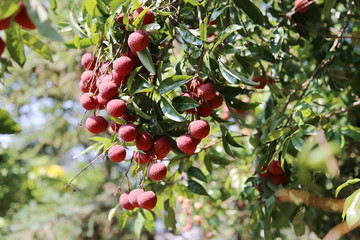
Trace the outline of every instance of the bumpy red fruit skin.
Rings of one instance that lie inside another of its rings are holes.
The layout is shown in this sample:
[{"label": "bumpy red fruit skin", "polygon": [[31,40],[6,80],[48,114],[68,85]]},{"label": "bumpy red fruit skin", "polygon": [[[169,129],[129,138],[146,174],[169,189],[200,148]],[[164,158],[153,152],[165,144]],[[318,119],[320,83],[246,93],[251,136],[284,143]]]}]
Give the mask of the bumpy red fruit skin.
[{"label": "bumpy red fruit skin", "polygon": [[157,198],[156,194],[152,191],[146,191],[138,196],[138,205],[142,208],[147,210],[151,210],[152,209],[156,206],[157,202]]},{"label": "bumpy red fruit skin", "polygon": [[133,67],[137,66],[140,62],[139,58],[138,58],[137,54],[135,54],[130,51],[123,53],[122,56],[126,56],[130,58],[133,64]]},{"label": "bumpy red fruit skin", "polygon": [[11,17],[7,17],[9,18],[6,18],[0,21],[0,30],[2,30],[7,29],[10,25],[11,21]]},{"label": "bumpy red fruit skin", "polygon": [[101,116],[91,116],[88,118],[87,119],[85,124],[87,129],[92,133],[96,134],[100,133],[105,132],[108,126],[108,124],[105,118]]},{"label": "bumpy red fruit skin", "polygon": [[273,183],[277,185],[284,184],[286,181],[287,177],[285,173],[281,175],[270,175],[270,178]]},{"label": "bumpy red fruit skin", "polygon": [[201,84],[203,85],[199,86],[197,93],[198,97],[199,97],[205,100],[209,101],[213,99],[216,95],[216,90],[215,86],[211,83],[207,83],[205,84]]},{"label": "bumpy red fruit skin", "polygon": [[114,145],[109,149],[108,154],[108,156],[111,161],[118,163],[124,160],[126,156],[126,151],[124,147],[119,145]]},{"label": "bumpy red fruit skin", "polygon": [[83,55],[81,59],[81,64],[84,68],[88,70],[92,70],[94,69],[96,65],[97,57],[91,54],[91,53],[87,53]]},{"label": "bumpy red fruit skin", "polygon": [[122,195],[121,193],[119,200],[121,207],[127,210],[133,210],[135,207],[131,205],[130,201],[129,200],[129,193],[123,193]]},{"label": "bumpy red fruit skin", "polygon": [[192,136],[189,134],[188,134],[180,136],[177,140],[177,145],[179,149],[185,153],[189,154],[190,155],[194,154],[195,151],[197,146],[200,142],[200,140],[196,139]]},{"label": "bumpy red fruit skin", "polygon": [[81,76],[79,84],[79,87],[84,93],[89,92],[95,93],[97,88],[96,83],[96,78],[95,74],[91,71],[84,71]]},{"label": "bumpy red fruit skin", "polygon": [[154,163],[149,165],[147,169],[148,176],[153,180],[158,181],[160,181],[165,178],[167,171],[166,166],[161,162],[157,162],[159,163]]},{"label": "bumpy red fruit skin", "polygon": [[189,124],[189,131],[192,136],[197,139],[202,139],[209,135],[210,130],[210,126],[209,123],[205,120],[195,120]]},{"label": "bumpy red fruit skin", "polygon": [[153,145],[153,151],[158,159],[160,160],[164,159],[171,150],[172,146],[171,141],[168,137],[162,136],[155,141]]},{"label": "bumpy red fruit skin", "polygon": [[129,194],[128,198],[131,205],[135,208],[135,207],[139,207],[138,200],[139,195],[145,192],[143,189],[136,189],[132,190]]},{"label": "bumpy red fruit skin", "polygon": [[136,120],[136,118],[135,118],[129,114],[125,113],[119,117],[120,119],[130,122],[135,122]]},{"label": "bumpy red fruit skin", "polygon": [[189,92],[193,92],[197,93],[199,87],[203,84],[203,80],[200,78],[196,78],[191,80],[187,83],[187,87],[189,91]]},{"label": "bumpy red fruit skin", "polygon": [[266,77],[259,75],[255,75],[252,80],[254,82],[260,82],[260,85],[254,87],[257,89],[262,89],[266,86],[267,82],[267,81]]},{"label": "bumpy red fruit skin", "polygon": [[129,75],[125,76],[121,76],[116,72],[113,70],[111,74],[112,74],[113,82],[119,86],[125,85],[128,81]]},{"label": "bumpy red fruit skin", "polygon": [[143,51],[147,46],[149,42],[149,38],[147,33],[145,31],[141,30],[137,30],[131,34],[130,35],[128,39],[128,44],[132,52]]},{"label": "bumpy red fruit skin", "polygon": [[110,100],[107,104],[107,108],[106,106],[108,112],[110,116],[116,117],[120,117],[121,115],[125,113],[126,109],[126,105],[125,102],[119,99],[112,99],[114,100]]},{"label": "bumpy red fruit skin", "polygon": [[113,70],[120,76],[125,76],[129,74],[132,70],[133,68],[133,64],[132,60],[128,57],[124,56],[119,57],[121,58],[116,59],[113,63]]},{"label": "bumpy red fruit skin", "polygon": [[211,115],[212,111],[213,111],[212,106],[211,104],[207,102],[202,102],[204,103],[201,103],[199,107],[197,109],[198,112],[201,117],[207,117]]},{"label": "bumpy red fruit skin", "polygon": [[299,13],[304,13],[308,11],[309,7],[309,6],[304,7],[307,3],[308,5],[308,0],[295,0],[294,4],[296,9],[296,11],[301,12]]},{"label": "bumpy red fruit skin", "polygon": [[100,110],[105,109],[105,108],[107,104],[110,100],[106,99],[104,99],[101,95],[97,95],[96,98],[96,99],[98,103],[96,107],[96,109]]},{"label": "bumpy red fruit skin", "polygon": [[119,128],[123,125],[121,124],[119,124],[112,120],[111,125],[110,125],[112,130],[115,132],[118,132]]},{"label": "bumpy red fruit skin", "polygon": [[140,164],[143,165],[141,164],[146,164],[153,161],[154,160],[149,158],[151,158],[151,150],[147,150],[145,154],[143,153],[139,153],[141,152],[134,151],[133,156],[134,159],[136,163]]},{"label": "bumpy red fruit skin", "polygon": [[118,133],[119,133],[119,136],[126,142],[130,142],[135,140],[138,134],[138,127],[136,125],[132,124],[125,124],[121,126]]},{"label": "bumpy red fruit skin", "polygon": [[111,77],[112,76],[108,75],[105,77],[104,78],[99,87],[99,94],[100,94],[102,98],[107,99],[109,100],[114,98],[117,97],[118,93],[118,85],[117,85],[110,80],[106,80],[107,78],[111,79]]},{"label": "bumpy red fruit skin", "polygon": [[278,161],[272,161],[269,166],[268,171],[273,175],[282,175],[284,172],[282,168],[281,167],[281,163]]},{"label": "bumpy red fruit skin", "polygon": [[28,15],[27,12],[25,4],[22,2],[19,3],[20,11],[15,15],[14,19],[19,25],[27,29],[31,30],[36,29],[36,27]]},{"label": "bumpy red fruit skin", "polygon": [[211,105],[213,109],[215,109],[221,106],[223,102],[223,97],[218,93],[216,93],[215,97],[210,101],[209,102]]},{"label": "bumpy red fruit skin", "polygon": [[153,143],[152,136],[147,132],[142,132],[140,133],[139,133],[135,141],[135,144],[138,150],[144,151],[148,150],[152,147]]},{"label": "bumpy red fruit skin", "polygon": [[96,99],[92,93],[85,93],[81,96],[80,101],[81,105],[87,110],[91,110],[95,108],[97,108],[96,107],[98,103]]},{"label": "bumpy red fruit skin", "polygon": [[267,166],[264,166],[261,170],[261,172],[258,172],[257,175],[261,178],[266,178],[270,176],[270,172],[267,170]]},{"label": "bumpy red fruit skin", "polygon": [[[146,13],[143,19],[143,21],[142,25],[144,25],[149,24],[154,22],[154,14],[150,8]],[[134,20],[144,9],[145,8],[141,7],[136,10],[135,9],[134,16]]]},{"label": "bumpy red fruit skin", "polygon": [[3,53],[5,49],[5,43],[2,39],[1,37],[0,40],[0,58]]}]

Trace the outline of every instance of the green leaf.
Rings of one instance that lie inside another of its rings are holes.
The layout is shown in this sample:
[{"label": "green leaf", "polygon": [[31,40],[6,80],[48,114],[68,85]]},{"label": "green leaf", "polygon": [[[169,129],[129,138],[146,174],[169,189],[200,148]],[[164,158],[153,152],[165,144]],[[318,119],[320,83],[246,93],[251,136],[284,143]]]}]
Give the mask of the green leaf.
[{"label": "green leaf", "polygon": [[188,43],[193,45],[202,46],[205,42],[199,38],[197,37],[186,28],[185,26],[181,25],[180,28],[178,28],[180,35],[184,41]]},{"label": "green leaf", "polygon": [[211,158],[210,158],[206,156],[204,159],[204,163],[206,168],[209,173],[210,174],[211,174],[213,169],[212,162]]},{"label": "green leaf", "polygon": [[157,23],[149,23],[151,24],[147,24],[141,27],[141,31],[142,30],[146,31],[149,35],[156,34],[158,34],[160,29],[161,29],[161,26]]},{"label": "green leaf", "polygon": [[100,137],[92,137],[89,139],[97,142],[104,142],[108,141],[108,138]]},{"label": "green leaf", "polygon": [[340,191],[347,186],[351,184],[354,184],[360,182],[360,179],[358,178],[354,179],[347,180],[345,183],[341,184],[338,188],[337,186],[335,197],[337,197]]},{"label": "green leaf", "polygon": [[235,0],[234,2],[236,6],[240,9],[255,23],[259,25],[263,25],[264,23],[264,17],[262,13],[258,7],[253,3],[249,0]]},{"label": "green leaf", "polygon": [[76,35],[77,35],[82,38],[87,38],[86,34],[83,31],[79,25],[74,15],[73,10],[71,10],[69,14],[69,18],[70,22],[69,21],[70,26]]},{"label": "green leaf", "polygon": [[194,177],[202,181],[207,182],[206,176],[204,174],[200,169],[192,166],[187,170],[188,175],[192,177]]},{"label": "green leaf", "polygon": [[224,165],[223,166],[227,165],[233,161],[231,161],[226,159],[222,157],[217,156],[212,154],[207,154],[205,158],[206,160],[206,158],[210,159],[213,163],[220,165]]},{"label": "green leaf", "polygon": [[21,131],[20,125],[15,122],[12,118],[10,114],[6,111],[2,109],[0,109],[0,134],[12,134],[17,133]]},{"label": "green leaf", "polygon": [[249,110],[254,108],[258,106],[261,103],[247,103],[240,100],[236,98],[228,98],[224,100],[233,108],[237,109],[238,110]]},{"label": "green leaf", "polygon": [[281,48],[283,41],[284,31],[281,27],[274,31],[274,39],[272,39],[270,44],[272,52],[274,53],[278,53],[281,49]]},{"label": "green leaf", "polygon": [[202,40],[206,41],[207,39],[207,30],[208,20],[208,16],[201,22],[200,27],[200,36]]},{"label": "green leaf", "polygon": [[236,84],[238,80],[243,83],[250,86],[257,86],[261,83],[255,82],[254,82],[243,76],[239,73],[236,71],[226,67],[219,59],[219,63],[220,71],[225,79],[229,82],[233,84]]},{"label": "green leaf", "polygon": [[25,31],[22,31],[22,39],[25,45],[26,45],[35,52],[42,56],[43,58],[52,62],[53,62],[52,53],[50,49],[49,49],[47,45],[30,33]]},{"label": "green leaf", "polygon": [[164,222],[165,224],[165,230],[168,230],[170,226],[174,232],[175,230],[176,232],[176,222],[175,213],[173,207],[169,207],[166,214]]},{"label": "green leaf", "polygon": [[95,14],[95,11],[97,7],[97,1],[95,0],[86,0],[84,1],[85,7],[88,13],[92,16],[96,15]]},{"label": "green leaf", "polygon": [[336,0],[325,0],[325,2],[323,10],[324,14],[326,19],[329,19],[330,17],[331,9],[335,6],[336,2]]},{"label": "green leaf", "polygon": [[220,124],[220,128],[224,139],[225,138],[227,142],[227,143],[234,147],[241,148],[242,148],[244,147],[240,145],[232,136],[226,127],[222,124]]},{"label": "green leaf", "polygon": [[54,10],[55,11],[57,7],[57,3],[56,0],[50,0],[50,2],[52,10]]},{"label": "green leaf", "polygon": [[121,7],[124,3],[124,2],[128,1],[126,0],[114,0],[110,3],[111,11],[112,13],[116,12],[120,6]]},{"label": "green leaf", "polygon": [[186,110],[195,108],[201,105],[196,101],[193,99],[189,97],[183,96],[176,96],[178,97],[174,97],[172,101],[172,104],[177,111],[181,112]]},{"label": "green leaf", "polygon": [[350,205],[346,212],[346,222],[348,223],[349,227],[350,228],[360,220],[360,192],[357,192]]},{"label": "green leaf", "polygon": [[110,210],[108,216],[108,220],[111,221],[114,216],[117,209],[120,205],[120,203],[118,203],[115,207]]},{"label": "green leaf", "polygon": [[234,24],[233,24],[229,26],[222,32],[221,33],[217,39],[217,40],[214,45],[212,49],[216,50],[214,49],[231,34],[234,32],[242,29],[242,26]]},{"label": "green leaf", "polygon": [[212,14],[211,13],[210,21],[213,21],[217,19],[223,12],[226,8],[232,6],[230,5],[226,5],[228,6],[219,7],[214,10]]},{"label": "green leaf", "polygon": [[149,72],[153,74],[157,74],[156,73],[155,67],[151,56],[150,50],[149,52],[148,46],[146,49],[140,52],[137,52],[137,55],[142,63]]},{"label": "green leaf", "polygon": [[264,143],[268,143],[280,138],[290,132],[291,129],[288,127],[284,128],[283,128],[275,130],[271,132],[265,137],[264,142]]},{"label": "green leaf", "polygon": [[135,29],[139,29],[138,28],[143,21],[143,19],[147,12],[151,7],[154,4],[151,4],[151,5],[143,10],[134,20],[132,24],[135,28]]},{"label": "green leaf", "polygon": [[344,205],[344,207],[342,215],[342,219],[345,220],[345,217],[347,213],[347,211],[356,195],[360,192],[360,189],[356,190],[358,191],[353,192],[350,196],[346,198]]},{"label": "green leaf", "polygon": [[126,224],[128,217],[128,216],[123,210],[121,214],[122,215],[120,215],[118,223],[119,231],[122,231],[124,228]]},{"label": "green leaf", "polygon": [[160,102],[162,110],[162,111],[166,117],[167,117],[172,120],[179,122],[182,122],[186,120],[181,114],[177,112],[175,108],[170,104],[166,98],[162,97],[161,98]]},{"label": "green leaf", "polygon": [[201,195],[208,195],[208,194],[204,187],[197,182],[193,180],[188,180],[188,189],[194,193]]},{"label": "green leaf", "polygon": [[140,238],[143,226],[144,226],[145,220],[144,216],[142,215],[140,211],[139,211],[136,219],[134,225],[134,231],[137,238],[139,240]]},{"label": "green leaf", "polygon": [[192,76],[182,75],[175,75],[168,78],[167,78],[161,82],[158,88],[158,92],[161,94],[164,94],[177,88],[188,82],[193,78]]},{"label": "green leaf", "polygon": [[26,59],[25,55],[24,46],[21,35],[20,26],[13,21],[11,21],[11,25],[5,30],[6,38],[6,47],[9,52],[11,58],[18,64],[19,64],[22,68],[25,63]]},{"label": "green leaf", "polygon": [[145,220],[146,218],[144,225],[145,229],[151,233],[153,233],[155,230],[155,222],[154,217],[151,211],[146,211],[145,214]]},{"label": "green leaf", "polygon": [[341,132],[346,135],[357,141],[360,141],[360,129],[359,127],[355,127],[351,125],[344,127],[341,128]]},{"label": "green leaf", "polygon": [[19,4],[20,0],[8,0],[6,1],[0,1],[0,19],[4,19],[9,17],[13,15],[19,8]]},{"label": "green leaf", "polygon": [[149,115],[145,113],[137,106],[135,102],[133,102],[133,106],[137,114],[138,114],[143,118],[147,120],[150,120],[152,117]]},{"label": "green leaf", "polygon": [[302,148],[305,142],[303,139],[295,135],[293,135],[291,139],[291,142],[294,147],[296,150],[301,151]]}]

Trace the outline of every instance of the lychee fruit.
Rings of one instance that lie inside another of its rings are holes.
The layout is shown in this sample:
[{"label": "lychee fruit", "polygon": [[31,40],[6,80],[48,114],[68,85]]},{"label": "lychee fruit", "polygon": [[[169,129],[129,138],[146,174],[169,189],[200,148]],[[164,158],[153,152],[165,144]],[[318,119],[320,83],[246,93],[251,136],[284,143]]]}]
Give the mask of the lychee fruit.
[{"label": "lychee fruit", "polygon": [[11,17],[7,17],[9,18],[6,18],[0,21],[0,30],[2,30],[7,29],[10,25],[11,21]]},{"label": "lychee fruit", "polygon": [[267,166],[264,166],[261,170],[261,172],[258,172],[257,175],[261,178],[266,178],[270,176],[270,172],[267,170]]},{"label": "lychee fruit", "polygon": [[276,81],[271,77],[269,77],[267,81],[268,84],[271,85]]},{"label": "lychee fruit", "polygon": [[37,29],[36,28],[36,27],[30,18],[27,12],[25,4],[22,2],[19,3],[20,11],[15,15],[14,19],[18,24],[24,28],[31,30]]},{"label": "lychee fruit", "polygon": [[208,136],[208,135],[210,131],[210,127],[209,123],[205,120],[194,120],[196,121],[192,121],[189,125],[189,131],[191,135],[192,136],[197,139],[202,139]]},{"label": "lychee fruit", "polygon": [[123,125],[121,124],[119,124],[112,120],[111,125],[110,125],[112,130],[115,132],[118,132],[119,128]]},{"label": "lychee fruit", "polygon": [[171,140],[167,137],[166,136],[162,136],[155,141],[153,145],[153,151],[157,158],[157,159],[161,160],[164,159],[171,150],[172,148]]},{"label": "lychee fruit", "polygon": [[113,63],[113,69],[118,75],[122,76],[126,76],[131,72],[133,68],[133,64],[131,59],[129,57],[125,56],[121,56],[121,57],[116,59]]},{"label": "lychee fruit", "polygon": [[131,205],[135,208],[135,207],[139,207],[138,200],[139,195],[140,195],[145,192],[144,189],[135,189],[133,190],[129,193],[129,194],[128,198]]},{"label": "lychee fruit", "polygon": [[118,93],[118,85],[110,81],[104,80],[107,78],[111,78],[111,76],[105,76],[99,87],[99,96],[100,94],[102,98],[107,99],[112,99],[116,97],[117,97]]},{"label": "lychee fruit", "polygon": [[79,84],[79,88],[80,88],[82,92],[87,93],[85,92],[90,92],[95,93],[97,89],[96,82],[96,75],[91,71],[84,71],[81,75]]},{"label": "lychee fruit", "polygon": [[159,163],[154,163],[149,165],[147,169],[148,176],[153,180],[158,181],[160,181],[165,178],[167,172],[167,168],[166,167],[162,162],[157,162]]},{"label": "lychee fruit", "polygon": [[92,70],[94,69],[96,65],[97,57],[94,55],[90,53],[85,53],[81,58],[81,64],[84,68],[88,70]]},{"label": "lychee fruit", "polygon": [[125,102],[119,99],[114,99],[112,100],[111,100],[107,103],[106,108],[110,116],[116,117],[120,117],[121,115],[125,113],[126,109],[126,105]]},{"label": "lychee fruit", "polygon": [[137,66],[140,62],[139,58],[138,58],[137,54],[134,54],[130,51],[128,51],[124,53],[123,52],[122,56],[126,56],[130,58],[133,64],[133,67]]},{"label": "lychee fruit", "polygon": [[202,102],[204,103],[201,103],[199,107],[197,109],[198,112],[201,117],[207,117],[211,115],[213,110],[211,104],[207,102]]},{"label": "lychee fruit", "polygon": [[5,43],[2,39],[1,37],[0,40],[0,58],[3,53],[5,49]]},{"label": "lychee fruit", "polygon": [[272,161],[269,165],[268,171],[273,175],[280,175],[284,173],[283,168],[282,170],[280,161]]},{"label": "lychee fruit", "polygon": [[108,74],[109,70],[110,63],[111,62],[108,61],[104,62],[101,66],[100,70],[100,74],[104,75]]},{"label": "lychee fruit", "polygon": [[130,203],[129,198],[129,193],[124,193],[120,195],[119,201],[122,208],[128,210],[133,210],[135,207]]},{"label": "lychee fruit", "polygon": [[135,144],[138,150],[144,151],[148,150],[152,147],[153,143],[152,137],[147,131],[139,133],[135,141]]},{"label": "lychee fruit", "polygon": [[255,75],[252,80],[253,82],[257,82],[261,83],[257,86],[254,87],[257,89],[262,89],[266,86],[267,82],[267,80],[265,76],[257,75]]},{"label": "lychee fruit", "polygon": [[96,134],[104,132],[107,130],[108,124],[105,118],[101,116],[91,116],[89,117],[88,117],[85,124],[87,129],[92,133]]},{"label": "lychee fruit", "polygon": [[131,34],[130,35],[128,39],[128,44],[132,52],[143,51],[147,46],[149,42],[149,38],[147,33],[145,31],[141,30],[137,30]]},{"label": "lychee fruit", "polygon": [[295,0],[294,4],[295,6],[296,11],[301,12],[299,13],[304,13],[308,11],[309,7],[310,6],[303,7],[308,4],[309,1],[307,0]]},{"label": "lychee fruit", "polygon": [[236,113],[240,115],[244,113],[246,111],[242,110],[233,108],[233,109]]},{"label": "lychee fruit", "polygon": [[120,127],[119,132],[118,132],[120,137],[126,142],[130,142],[135,140],[137,138],[138,134],[138,127],[135,125],[131,123],[129,124],[125,124]]},{"label": "lychee fruit", "polygon": [[199,97],[205,100],[209,101],[216,97],[216,90],[215,86],[211,83],[205,83],[207,84],[202,84],[202,85],[198,87],[197,93],[198,97]]},{"label": "lychee fruit", "polygon": [[135,122],[136,121],[136,117],[135,119],[132,115],[125,113],[119,117],[120,119],[130,122]]},{"label": "lychee fruit", "polygon": [[[154,22],[154,14],[151,9],[148,9],[143,19],[142,25],[144,25],[149,24]],[[141,7],[136,10],[135,11],[133,16],[135,20],[135,18],[145,9],[142,7]]]},{"label": "lychee fruit", "polygon": [[112,72],[112,76],[113,82],[119,86],[124,85],[128,82],[129,75],[125,76],[120,76],[117,72],[113,70]]},{"label": "lychee fruit", "polygon": [[[139,152],[135,151],[133,153],[133,157],[136,163],[140,164],[142,164],[140,165],[149,163],[151,156],[151,150],[149,150],[144,153]],[[152,159],[151,161],[153,161]]]},{"label": "lychee fruit", "polygon": [[270,175],[270,178],[273,183],[277,185],[284,184],[286,182],[287,176],[285,173],[284,174],[278,175]]},{"label": "lychee fruit", "polygon": [[215,97],[210,101],[209,102],[211,105],[213,109],[215,109],[219,107],[223,104],[223,97],[218,93],[216,93]]},{"label": "lychee fruit", "polygon": [[201,86],[203,84],[203,80],[200,78],[195,78],[191,80],[187,83],[187,87],[189,91],[189,92],[193,92],[197,93],[199,86]]},{"label": "lychee fruit", "polygon": [[157,202],[157,198],[156,194],[152,191],[147,191],[140,194],[137,199],[138,203],[139,206],[144,209],[149,210],[153,209],[156,206]]},{"label": "lychee fruit", "polygon": [[124,160],[126,156],[126,151],[124,147],[120,145],[114,145],[112,146],[111,146],[108,152],[108,156],[111,161],[118,163]]},{"label": "lychee fruit", "polygon": [[178,147],[181,151],[190,155],[194,154],[195,151],[197,146],[200,142],[201,141],[188,134],[187,134],[180,136],[177,140],[177,145]]},{"label": "lychee fruit", "polygon": [[101,95],[97,95],[95,96],[98,103],[96,107],[96,109],[100,110],[105,109],[105,108],[107,104],[110,100],[111,99],[104,99]]},{"label": "lychee fruit", "polygon": [[91,110],[95,108],[97,108],[96,107],[98,103],[96,99],[93,94],[94,93],[85,93],[81,96],[80,101],[81,105],[87,110]]}]

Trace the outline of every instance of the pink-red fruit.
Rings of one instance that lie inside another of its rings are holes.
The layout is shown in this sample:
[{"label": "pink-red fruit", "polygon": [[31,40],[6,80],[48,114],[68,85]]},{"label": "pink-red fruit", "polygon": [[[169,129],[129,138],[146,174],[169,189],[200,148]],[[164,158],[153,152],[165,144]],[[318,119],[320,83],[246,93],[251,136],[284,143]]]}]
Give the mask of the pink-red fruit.
[{"label": "pink-red fruit", "polygon": [[309,7],[309,5],[305,7],[304,6],[308,4],[309,1],[307,0],[295,0],[294,4],[295,6],[296,11],[301,12],[299,13],[304,13],[308,11]]},{"label": "pink-red fruit", "polygon": [[108,124],[105,118],[101,116],[91,116],[88,118],[87,119],[85,124],[87,129],[92,133],[96,134],[100,133],[105,132],[108,126]]},{"label": "pink-red fruit", "polygon": [[284,174],[278,175],[270,175],[270,178],[273,183],[277,185],[284,184],[286,181],[287,177],[285,173]]},{"label": "pink-red fruit", "polygon": [[216,94],[216,90],[215,86],[211,83],[205,83],[207,84],[202,84],[202,85],[198,87],[198,91],[197,92],[199,97],[205,100],[209,101],[215,98]]},{"label": "pink-red fruit", "polygon": [[112,130],[115,132],[119,132],[118,131],[121,126],[121,124],[119,124],[112,120],[111,125],[110,125]]},{"label": "pink-red fruit", "polygon": [[[154,14],[151,9],[148,9],[143,19],[143,21],[142,25],[144,25],[149,24],[154,22]],[[141,7],[136,10],[135,9],[134,16],[134,20],[144,9],[145,8]]]},{"label": "pink-red fruit", "polygon": [[203,80],[200,78],[195,78],[191,80],[187,83],[187,87],[189,91],[189,92],[193,92],[197,93],[199,87],[203,84]]},{"label": "pink-red fruit", "polygon": [[119,201],[122,208],[128,210],[133,210],[135,207],[131,205],[130,201],[129,200],[129,193],[124,193],[120,195]]},{"label": "pink-red fruit", "polygon": [[135,144],[138,150],[144,151],[148,150],[152,147],[153,143],[153,141],[151,135],[147,132],[143,132],[139,133],[135,141]]},{"label": "pink-red fruit", "polygon": [[164,136],[159,138],[154,142],[153,147],[153,151],[158,159],[160,160],[164,159],[171,150],[172,146],[171,144],[171,140],[167,137]]},{"label": "pink-red fruit", "polygon": [[92,110],[92,109],[96,108],[96,107],[98,103],[96,99],[93,94],[94,93],[85,93],[81,96],[80,101],[80,102],[84,109],[88,110]]},{"label": "pink-red fruit", "polygon": [[133,67],[133,63],[131,59],[129,57],[125,56],[121,56],[120,58],[116,59],[113,63],[113,68],[116,73],[120,76],[126,76],[132,71]]},{"label": "pink-red fruit", "polygon": [[135,207],[139,207],[138,200],[139,195],[140,195],[145,192],[143,189],[135,189],[133,190],[129,193],[129,194],[128,198],[131,205],[135,208]]},{"label": "pink-red fruit", "polygon": [[209,102],[211,105],[213,109],[215,109],[221,106],[223,102],[223,97],[218,93],[216,93],[215,97],[210,101]]},{"label": "pink-red fruit", "polygon": [[257,175],[261,178],[266,178],[270,176],[270,172],[267,170],[267,166],[264,166],[261,170],[261,172],[258,172]]},{"label": "pink-red fruit", "polygon": [[114,83],[119,86],[124,85],[128,82],[129,75],[125,76],[120,76],[116,71],[112,70],[111,75],[112,73],[112,78]]},{"label": "pink-red fruit", "polygon": [[273,175],[282,175],[284,172],[282,168],[281,167],[281,163],[278,161],[272,161],[269,166],[268,171]]},{"label": "pink-red fruit", "polygon": [[87,53],[83,55],[81,59],[81,63],[84,68],[88,70],[92,70],[94,69],[96,65],[97,57],[90,53]]},{"label": "pink-red fruit", "polygon": [[189,131],[191,135],[192,136],[197,139],[202,139],[208,136],[208,135],[210,131],[210,127],[209,123],[205,120],[195,120],[189,124]]},{"label": "pink-red fruit", "polygon": [[159,163],[154,163],[150,165],[149,166],[147,169],[148,176],[153,180],[158,181],[160,181],[165,178],[167,172],[167,168],[166,167],[162,162],[157,162]]},{"label": "pink-red fruit", "polygon": [[252,80],[253,82],[257,82],[261,83],[257,86],[254,87],[257,89],[262,89],[266,86],[267,82],[267,80],[265,76],[257,75],[255,75]]},{"label": "pink-red fruit", "polygon": [[195,151],[197,146],[200,142],[200,140],[196,139],[192,136],[189,134],[188,134],[180,136],[177,140],[177,145],[180,150],[185,153],[190,155],[194,154]]},{"label": "pink-red fruit", "polygon": [[6,18],[0,21],[0,30],[2,30],[7,29],[10,25],[11,21],[11,17],[7,17],[9,18]]},{"label": "pink-red fruit", "polygon": [[147,46],[149,42],[149,38],[147,33],[145,31],[141,30],[137,30],[131,34],[130,35],[128,39],[128,44],[132,52],[143,51]]},{"label": "pink-red fruit", "polygon": [[14,19],[19,25],[27,29],[31,30],[36,29],[36,27],[28,15],[25,4],[22,2],[19,3],[20,11],[15,15]]},{"label": "pink-red fruit", "polygon": [[121,126],[118,133],[119,133],[119,136],[126,142],[130,142],[135,140],[138,135],[138,127],[136,125],[132,124],[125,124]]},{"label": "pink-red fruit", "polygon": [[212,106],[211,104],[207,102],[202,102],[204,103],[201,103],[199,107],[197,109],[198,112],[201,117],[206,117],[210,116],[213,110]]},{"label": "pink-red fruit", "polygon": [[145,154],[143,153],[139,153],[141,152],[134,151],[133,156],[134,159],[136,163],[140,164],[142,164],[140,165],[149,163],[151,155],[151,150],[147,150]]},{"label": "pink-red fruit", "polygon": [[96,83],[96,78],[95,74],[91,71],[84,71],[81,76],[79,84],[79,88],[80,88],[82,92],[86,93],[88,92],[95,93],[97,88]]},{"label": "pink-red fruit", "polygon": [[126,151],[124,147],[120,145],[114,145],[109,149],[108,154],[108,156],[111,161],[118,163],[124,160],[126,156]]},{"label": "pink-red fruit", "polygon": [[2,39],[1,37],[0,40],[0,58],[3,53],[5,49],[5,43]]},{"label": "pink-red fruit", "polygon": [[125,102],[119,99],[112,99],[114,100],[110,100],[107,104],[107,108],[106,106],[108,112],[110,116],[115,117],[119,117],[124,114],[126,110],[126,106]]},{"label": "pink-red fruit", "polygon": [[156,194],[152,191],[148,191],[141,193],[138,197],[138,205],[142,208],[147,210],[151,210],[152,209],[156,206],[157,202],[157,198]]},{"label": "pink-red fruit", "polygon": [[114,84],[116,83],[111,82],[111,77],[110,75],[106,75],[108,76],[104,77],[99,87],[99,94],[102,98],[110,100],[118,96],[118,85]]}]

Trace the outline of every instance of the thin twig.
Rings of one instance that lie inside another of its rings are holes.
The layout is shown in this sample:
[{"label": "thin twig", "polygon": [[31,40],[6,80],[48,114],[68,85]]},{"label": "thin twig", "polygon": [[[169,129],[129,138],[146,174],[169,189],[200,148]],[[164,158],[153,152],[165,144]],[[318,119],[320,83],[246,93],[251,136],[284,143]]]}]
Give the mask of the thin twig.
[{"label": "thin twig", "polygon": [[348,106],[345,108],[341,108],[336,110],[335,112],[327,114],[326,116],[325,114],[325,118],[330,118],[331,116],[338,115],[343,113],[348,112],[355,108],[356,107],[360,106],[360,100],[359,100],[355,102],[349,106]]}]

